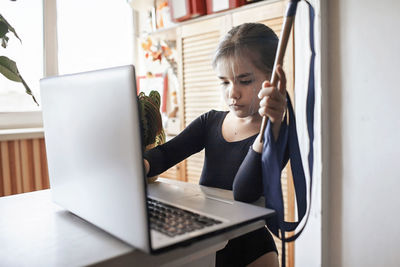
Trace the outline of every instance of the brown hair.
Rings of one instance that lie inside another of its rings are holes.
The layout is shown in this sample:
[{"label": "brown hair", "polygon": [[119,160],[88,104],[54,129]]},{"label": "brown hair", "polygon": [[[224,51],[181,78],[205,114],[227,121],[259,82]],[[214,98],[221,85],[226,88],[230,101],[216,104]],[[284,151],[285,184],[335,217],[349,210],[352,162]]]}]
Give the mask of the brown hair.
[{"label": "brown hair", "polygon": [[255,67],[264,72],[269,74],[272,72],[274,61],[279,39],[275,33],[266,25],[259,23],[245,23],[231,29],[225,36],[219,44],[214,55],[212,63],[213,67],[215,68],[219,60],[237,56],[245,56],[251,59]]}]

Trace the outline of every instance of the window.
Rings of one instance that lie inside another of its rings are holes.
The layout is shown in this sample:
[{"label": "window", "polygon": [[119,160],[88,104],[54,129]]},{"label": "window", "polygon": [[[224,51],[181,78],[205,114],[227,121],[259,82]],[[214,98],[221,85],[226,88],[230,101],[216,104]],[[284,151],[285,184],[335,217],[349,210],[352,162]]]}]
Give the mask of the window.
[{"label": "window", "polygon": [[132,64],[133,60],[133,26],[132,9],[126,0],[57,0],[58,64],[59,74],[65,74],[104,68],[120,65]]},{"label": "window", "polygon": [[[43,76],[43,5],[42,0],[32,0],[28,1],[0,1],[0,11],[3,16],[15,29],[18,35],[21,39],[22,43],[11,33],[8,34],[9,40],[7,48],[0,47],[0,55],[5,55],[16,62],[22,76],[33,92],[37,99],[39,99],[39,81]],[[14,82],[9,80],[0,74],[0,113],[10,112],[33,111],[41,109],[33,101],[31,97],[25,93],[25,87],[20,83]]]},{"label": "window", "polygon": [[[6,50],[0,47],[1,55],[7,56],[16,61],[21,74],[32,90],[40,105],[40,97],[39,80],[47,73],[51,75],[72,73],[121,65],[131,64],[133,60],[134,43],[132,9],[126,0],[32,0],[28,1],[0,1],[0,12],[16,30],[22,42],[10,35],[9,45]],[[41,127],[42,123],[40,106],[36,105],[20,83],[13,82],[0,75],[0,129]],[[57,32],[54,26],[57,20]],[[42,48],[46,46],[46,51]]]}]

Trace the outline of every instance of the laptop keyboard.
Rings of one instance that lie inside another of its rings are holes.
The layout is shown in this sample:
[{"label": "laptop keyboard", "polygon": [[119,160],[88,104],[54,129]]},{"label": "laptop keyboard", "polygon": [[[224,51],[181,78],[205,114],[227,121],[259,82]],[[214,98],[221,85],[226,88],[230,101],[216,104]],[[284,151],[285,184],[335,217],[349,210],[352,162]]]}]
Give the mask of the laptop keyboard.
[{"label": "laptop keyboard", "polygon": [[175,207],[153,199],[148,198],[148,207],[150,219],[150,228],[157,231],[169,236],[172,237],[197,230],[207,227],[222,223],[222,222],[193,212]]}]

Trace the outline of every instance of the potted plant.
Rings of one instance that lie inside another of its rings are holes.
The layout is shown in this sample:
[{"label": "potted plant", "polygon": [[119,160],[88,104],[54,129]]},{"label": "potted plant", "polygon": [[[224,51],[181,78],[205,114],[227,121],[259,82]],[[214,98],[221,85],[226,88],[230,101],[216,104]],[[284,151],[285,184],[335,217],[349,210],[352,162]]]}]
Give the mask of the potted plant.
[{"label": "potted plant", "polygon": [[[0,73],[10,80],[21,83],[25,88],[27,94],[32,96],[34,102],[38,105],[38,104],[31,90],[20,74],[15,61],[12,60],[5,56],[0,56]],[[1,45],[3,48],[7,48],[9,37],[6,35],[11,32],[17,39],[21,41],[15,30],[0,13],[0,33]]]},{"label": "potted plant", "polygon": [[[143,149],[144,151],[152,148],[156,146],[164,143],[166,138],[165,133],[163,129],[162,123],[162,119],[160,111],[161,100],[160,95],[157,91],[151,91],[147,97],[144,92],[139,93],[138,97],[141,116],[142,131]],[[154,182],[157,178],[157,176],[148,179],[149,182]]]}]

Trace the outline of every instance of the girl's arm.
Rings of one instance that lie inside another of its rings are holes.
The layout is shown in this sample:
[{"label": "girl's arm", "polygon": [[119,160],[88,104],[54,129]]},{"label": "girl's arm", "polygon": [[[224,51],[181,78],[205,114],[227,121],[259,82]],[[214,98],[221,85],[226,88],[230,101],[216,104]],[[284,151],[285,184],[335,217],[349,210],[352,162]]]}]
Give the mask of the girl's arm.
[{"label": "girl's arm", "polygon": [[150,177],[158,175],[185,159],[191,155],[200,151],[204,148],[205,128],[206,130],[205,124],[207,119],[208,113],[206,113],[197,118],[178,135],[166,143],[144,152],[144,165],[148,177]]},{"label": "girl's arm", "polygon": [[233,186],[232,190],[233,190],[234,199],[239,201],[248,202],[253,202],[257,200],[261,196],[263,191],[261,175],[261,154],[256,152],[250,147],[248,152],[239,169],[234,179]]},{"label": "girl's arm", "polygon": [[[257,151],[254,144],[260,143],[260,136],[258,136],[253,145],[249,150],[236,175],[233,184],[233,189],[234,199],[237,200],[247,202],[255,202],[263,193],[262,170],[261,161],[262,149]],[[277,152],[281,161],[280,165],[282,170],[286,164],[287,160],[286,154],[288,129],[285,119],[281,124],[277,139],[273,138],[268,139],[275,143]],[[273,126],[269,120],[266,130],[266,134],[273,135]],[[271,145],[267,143],[266,146]]]}]

